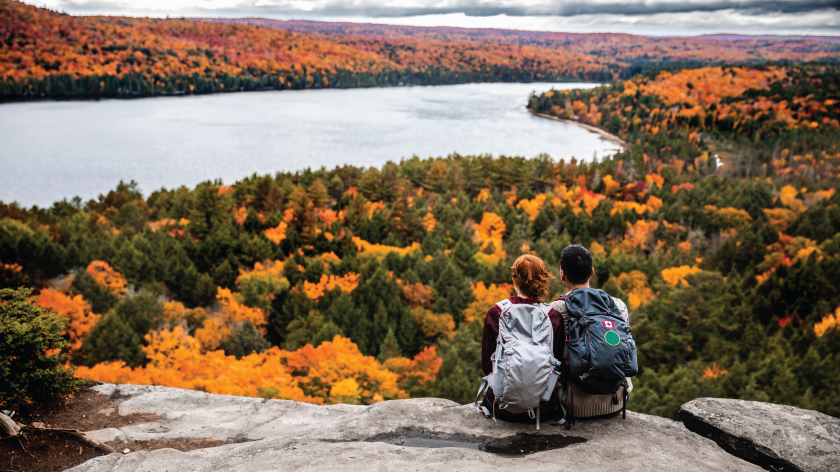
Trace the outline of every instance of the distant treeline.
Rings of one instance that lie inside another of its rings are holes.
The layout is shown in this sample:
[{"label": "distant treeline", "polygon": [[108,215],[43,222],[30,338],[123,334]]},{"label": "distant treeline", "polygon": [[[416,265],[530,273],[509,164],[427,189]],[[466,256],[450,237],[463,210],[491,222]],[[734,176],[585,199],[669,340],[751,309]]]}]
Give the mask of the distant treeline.
[{"label": "distant treeline", "polygon": [[438,85],[474,82],[607,81],[619,76],[624,64],[579,53],[510,44],[415,39],[401,40],[356,39],[352,41],[329,40],[318,34],[303,34],[249,25],[173,19],[143,19],[112,17],[74,17],[8,0],[0,0],[0,99],[44,97],[133,96],[186,93],[208,93],[246,90],[361,87],[411,85]]},{"label": "distant treeline", "polygon": [[409,70],[389,71],[378,73],[339,71],[335,73],[314,72],[310,74],[293,75],[289,74],[263,75],[258,71],[253,75],[207,77],[196,75],[174,75],[152,80],[141,74],[134,73],[121,76],[115,75],[75,77],[69,74],[51,75],[41,79],[27,78],[8,78],[0,83],[0,99],[95,97],[133,97],[159,95],[198,94],[244,91],[333,88],[352,88],[423,85],[451,85],[469,83],[502,82],[520,83],[586,81],[604,82],[612,79],[612,73],[606,71],[589,73],[574,77],[541,76],[529,71],[498,67],[492,70],[472,71],[453,71],[437,68],[417,72]]}]

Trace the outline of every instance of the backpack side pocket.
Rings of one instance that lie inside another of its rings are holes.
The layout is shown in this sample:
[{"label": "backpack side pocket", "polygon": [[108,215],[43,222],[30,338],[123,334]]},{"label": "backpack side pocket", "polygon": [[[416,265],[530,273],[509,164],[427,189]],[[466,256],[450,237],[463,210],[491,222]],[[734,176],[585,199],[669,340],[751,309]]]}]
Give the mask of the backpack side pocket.
[{"label": "backpack side pocket", "polygon": [[585,358],[586,352],[586,347],[585,338],[570,339],[565,343],[568,350],[568,362],[570,374],[574,378],[578,378],[583,375],[588,371]]}]

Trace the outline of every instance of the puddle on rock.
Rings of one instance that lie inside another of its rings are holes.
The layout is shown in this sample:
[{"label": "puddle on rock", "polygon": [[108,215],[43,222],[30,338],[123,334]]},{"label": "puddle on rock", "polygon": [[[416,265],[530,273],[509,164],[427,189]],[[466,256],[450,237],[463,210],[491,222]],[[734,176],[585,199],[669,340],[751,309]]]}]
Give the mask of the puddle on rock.
[{"label": "puddle on rock", "polygon": [[567,436],[563,434],[539,434],[519,433],[515,435],[501,438],[495,438],[487,442],[482,446],[481,450],[492,453],[506,455],[512,455],[516,456],[530,454],[536,452],[544,451],[562,448],[575,444],[583,443],[588,441],[584,438],[572,436]]},{"label": "puddle on rock", "polygon": [[432,448],[439,448],[456,447],[473,449],[477,450],[481,450],[481,444],[449,440],[418,438],[404,438],[392,443],[395,445],[409,447]]},{"label": "puddle on rock", "polygon": [[564,435],[560,433],[556,434],[541,434],[519,433],[515,435],[499,438],[461,434],[447,434],[435,432],[420,428],[401,428],[395,432],[383,433],[365,439],[334,441],[328,442],[382,442],[393,445],[406,447],[439,448],[454,447],[472,449],[495,454],[510,456],[522,456],[538,452],[562,448],[567,446],[587,442],[585,438]]}]

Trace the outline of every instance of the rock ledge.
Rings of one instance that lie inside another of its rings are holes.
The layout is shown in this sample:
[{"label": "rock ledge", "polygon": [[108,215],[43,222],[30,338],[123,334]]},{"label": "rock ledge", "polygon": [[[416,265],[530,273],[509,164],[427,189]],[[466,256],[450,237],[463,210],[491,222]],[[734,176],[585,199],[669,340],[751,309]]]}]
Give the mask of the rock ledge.
[{"label": "rock ledge", "polygon": [[680,416],[688,429],[713,440],[729,453],[769,470],[786,471],[830,472],[840,470],[840,420],[821,413],[789,406],[741,400],[710,398],[699,398],[685,404],[681,407]]},{"label": "rock ledge", "polygon": [[[149,441],[213,439],[225,445],[183,452],[172,449],[143,450],[98,457],[69,470],[76,472],[122,471],[217,471],[425,470],[451,472],[458,470],[540,470],[561,468],[573,464],[576,472],[613,470],[760,471],[758,467],[727,453],[710,440],[688,431],[681,423],[658,417],[628,412],[626,421],[619,418],[583,421],[570,431],[545,424],[538,433],[533,426],[489,421],[469,406],[434,398],[391,401],[368,406],[339,405],[319,406],[296,402],[217,395],[165,387],[105,384],[96,387],[98,392],[121,400],[116,413],[121,415],[148,412],[158,414],[159,421],[91,432],[90,436],[112,444],[118,451],[122,441]],[[493,446],[507,453],[523,444],[521,456],[494,453]]]}]

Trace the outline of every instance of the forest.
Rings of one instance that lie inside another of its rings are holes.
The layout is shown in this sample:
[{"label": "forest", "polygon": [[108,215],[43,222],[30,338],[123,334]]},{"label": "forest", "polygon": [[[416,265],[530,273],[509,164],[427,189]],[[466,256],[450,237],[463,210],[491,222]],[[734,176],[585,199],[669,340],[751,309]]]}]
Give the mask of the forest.
[{"label": "forest", "polygon": [[[145,194],[131,181],[85,203],[79,197],[42,208],[0,202],[0,288],[66,320],[62,346],[44,353],[67,366],[78,378],[190,388],[209,392],[328,403],[369,403],[398,398],[433,396],[471,402],[479,378],[480,333],[486,310],[512,293],[508,266],[522,253],[538,254],[556,274],[562,248],[576,242],[592,252],[596,271],[592,284],[628,302],[641,370],[630,403],[631,410],[675,418],[681,403],[702,396],[741,398],[793,405],[840,417],[840,196],[835,191],[840,153],[839,67],[821,64],[721,66],[651,73],[588,90],[547,91],[530,98],[532,112],[594,125],[618,135],[629,144],[627,151],[592,162],[487,155],[405,159],[376,168],[343,167],[251,176],[231,185],[211,180],[192,188],[158,189]],[[553,281],[551,297],[564,293],[561,282]]]},{"label": "forest", "polygon": [[447,28],[422,28],[318,22],[261,20],[156,19],[120,17],[72,16],[10,0],[0,0],[0,100],[60,97],[130,97],[169,94],[192,94],[258,90],[452,84],[474,82],[611,81],[660,68],[773,61],[796,62],[819,61],[835,64],[840,54],[840,44],[834,42],[785,39],[737,40],[690,38],[652,38],[622,34],[581,34]]},{"label": "forest", "polygon": [[338,41],[314,34],[304,34],[245,24],[221,23],[179,19],[149,19],[118,17],[76,17],[20,3],[15,0],[0,0],[0,98],[71,96],[127,96],[184,93],[203,93],[248,90],[399,85],[427,85],[492,81],[523,82],[557,80],[609,80],[613,76],[610,68],[616,62],[579,53],[510,44],[417,39]]},{"label": "forest", "polygon": [[388,40],[407,38],[511,44],[574,52],[602,58],[613,58],[630,65],[621,75],[632,75],[645,68],[692,64],[743,63],[774,61],[805,61],[826,60],[836,62],[840,49],[840,42],[835,38],[784,37],[758,38],[749,36],[717,35],[694,37],[660,37],[615,33],[578,33],[447,27],[417,27],[413,26],[292,20],[284,21],[259,18],[229,19],[202,19],[200,20],[230,23],[251,24],[302,33],[319,33],[337,41],[352,41],[357,38]]}]

